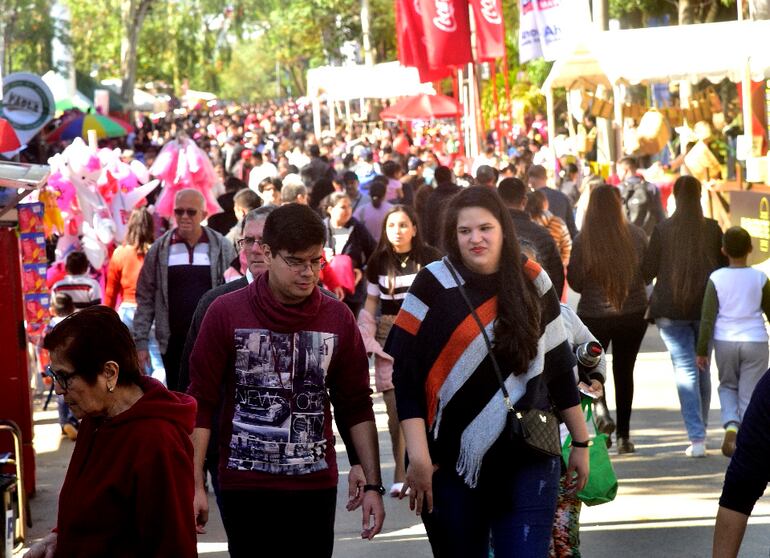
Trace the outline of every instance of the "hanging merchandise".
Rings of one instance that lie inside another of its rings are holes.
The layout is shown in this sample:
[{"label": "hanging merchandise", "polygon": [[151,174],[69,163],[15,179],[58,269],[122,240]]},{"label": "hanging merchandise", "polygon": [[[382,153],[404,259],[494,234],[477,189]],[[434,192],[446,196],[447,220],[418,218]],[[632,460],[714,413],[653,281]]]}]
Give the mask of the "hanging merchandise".
[{"label": "hanging merchandise", "polygon": [[33,336],[41,333],[48,322],[50,301],[50,296],[47,291],[45,279],[47,270],[47,261],[44,231],[44,205],[38,202],[34,203],[19,204],[17,208],[22,252],[22,291],[24,299],[25,317],[28,333]]},{"label": "hanging merchandise", "polygon": [[637,131],[637,138],[640,153],[647,155],[653,155],[660,152],[666,145],[670,138],[670,133],[668,125],[662,113],[656,109],[651,109],[644,114],[641,119]]}]

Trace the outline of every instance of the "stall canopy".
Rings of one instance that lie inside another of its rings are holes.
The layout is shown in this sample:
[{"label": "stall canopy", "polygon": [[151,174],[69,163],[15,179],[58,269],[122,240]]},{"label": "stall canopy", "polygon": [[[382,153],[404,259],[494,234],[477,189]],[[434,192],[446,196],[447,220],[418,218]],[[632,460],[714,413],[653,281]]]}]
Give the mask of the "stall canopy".
[{"label": "stall canopy", "polygon": [[743,65],[748,58],[753,80],[760,80],[770,76],[770,53],[766,47],[767,39],[770,35],[770,20],[730,22],[585,33],[580,43],[555,63],[542,88],[547,91],[559,87],[570,87],[581,78],[596,84],[610,85],[625,82],[632,84],[664,80],[669,81],[686,80],[694,82],[706,79],[716,84],[726,78],[736,82],[741,79]]},{"label": "stall canopy", "polygon": [[417,69],[401,66],[399,62],[388,62],[371,66],[358,65],[334,67],[329,66],[310,69],[307,74],[307,97],[318,99],[325,95],[327,99],[340,100],[367,99],[372,98],[379,99],[399,97],[424,93],[431,94],[435,93],[432,84],[420,82]]},{"label": "stall canopy", "polygon": [[428,120],[440,118],[451,118],[460,115],[461,108],[458,102],[453,98],[442,95],[433,95],[421,94],[419,95],[406,97],[384,110],[380,114],[380,118],[384,120]]}]

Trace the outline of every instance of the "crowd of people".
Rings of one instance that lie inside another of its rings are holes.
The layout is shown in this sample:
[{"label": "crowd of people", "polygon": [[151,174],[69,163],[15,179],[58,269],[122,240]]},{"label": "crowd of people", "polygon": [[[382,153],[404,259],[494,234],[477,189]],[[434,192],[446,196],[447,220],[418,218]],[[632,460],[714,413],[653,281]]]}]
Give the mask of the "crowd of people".
[{"label": "crowd of people", "polygon": [[[716,347],[724,437],[721,452],[732,459],[730,471],[754,480],[749,496],[739,478],[725,485],[721,528],[734,534],[768,480],[742,438],[769,440],[754,427],[742,428],[744,416],[765,416],[748,403],[769,362],[762,312],[770,311],[770,282],[746,265],[751,242],[743,229],[723,230],[701,210],[701,183],[685,174],[674,183],[675,212],[668,218],[657,187],[642,178],[636,159],[622,158],[611,185],[573,160],[554,161],[560,172],[550,174],[538,141],[523,135],[502,152],[491,144],[475,162],[445,153],[443,138],[395,127],[357,125],[341,134],[314,137],[307,108],[291,101],[233,110],[199,111],[158,124],[144,119],[122,154],[151,164],[163,144],[183,134],[208,153],[219,177],[213,188],[223,212],[208,216],[204,194],[188,187],[175,193],[171,223],[160,220],[149,205],[132,211],[125,243],[115,249],[105,270],[90,270],[81,251],[67,257],[67,277],[54,286],[57,319],[43,343],[51,353],[50,372],[61,401],[63,429],[78,442],[61,495],[57,530],[30,551],[31,558],[53,555],[194,556],[196,531],[203,532],[209,516],[207,486],[213,486],[233,557],[283,551],[289,538],[299,556],[332,556],[338,468],[331,413],[350,460],[348,510],[362,508],[362,538],[371,539],[383,528],[383,495],[405,498],[424,523],[435,556],[448,557],[511,556],[579,556],[579,492],[589,476],[590,436],[580,398],[592,400],[598,428],[621,455],[635,452],[632,423],[635,363],[649,323],[655,323],[670,353],[691,458],[704,457],[710,395],[709,354]],[[567,459],[533,448],[516,415],[557,412],[571,441]],[[603,363],[589,373],[576,366],[575,347],[592,340],[611,352],[616,418],[606,406]],[[374,388],[384,398],[395,468],[389,482],[382,478],[370,386],[370,358],[374,369]],[[150,515],[132,504],[139,497],[162,503]],[[565,305],[568,287],[581,295],[576,314]],[[301,538],[286,517],[304,509]],[[125,452],[141,446],[138,467]]]}]

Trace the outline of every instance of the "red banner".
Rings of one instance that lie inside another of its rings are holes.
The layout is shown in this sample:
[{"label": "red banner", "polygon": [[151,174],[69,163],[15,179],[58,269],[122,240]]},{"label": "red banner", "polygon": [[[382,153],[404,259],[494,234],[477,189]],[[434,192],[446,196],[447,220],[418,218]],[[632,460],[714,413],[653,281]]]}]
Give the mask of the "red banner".
[{"label": "red banner", "polygon": [[470,27],[467,0],[418,0],[423,27],[423,33],[428,63],[431,68],[442,69],[464,65],[472,61],[470,38]]},{"label": "red banner", "polygon": [[492,60],[505,57],[505,50],[503,16],[501,0],[469,0],[473,8],[476,26],[477,48],[477,54],[479,61]]},{"label": "red banner", "polygon": [[396,0],[396,28],[397,32],[399,61],[405,66],[417,68],[422,82],[430,82],[438,80],[448,76],[451,71],[446,67],[432,67],[429,62],[424,37],[420,0]]}]

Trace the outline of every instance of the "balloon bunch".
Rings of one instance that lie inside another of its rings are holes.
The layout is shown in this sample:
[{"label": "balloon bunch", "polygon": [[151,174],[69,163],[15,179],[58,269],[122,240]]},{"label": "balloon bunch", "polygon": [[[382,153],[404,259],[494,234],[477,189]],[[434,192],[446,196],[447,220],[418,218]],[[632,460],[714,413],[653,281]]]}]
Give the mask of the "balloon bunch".
[{"label": "balloon bunch", "polygon": [[80,245],[94,269],[101,269],[107,258],[109,244],[114,241],[121,242],[125,236],[127,220],[131,210],[158,185],[158,181],[149,181],[149,173],[144,165],[135,161],[129,164],[120,161],[119,150],[111,151],[106,149],[96,152],[79,137],[61,153],[54,155],[48,162],[52,170],[46,187],[38,197],[45,205],[44,223],[52,230],[46,230],[47,235],[56,231],[60,236],[57,246],[57,259],[62,259],[72,250]]},{"label": "balloon bunch", "polygon": [[181,190],[190,188],[200,191],[206,200],[206,211],[210,215],[223,211],[212,194],[212,188],[216,181],[216,174],[207,154],[203,151],[191,140],[185,136],[181,135],[167,143],[161,150],[150,169],[150,173],[164,182],[164,188],[156,204],[157,213],[164,217],[170,217],[173,212],[173,203],[176,193]]}]

